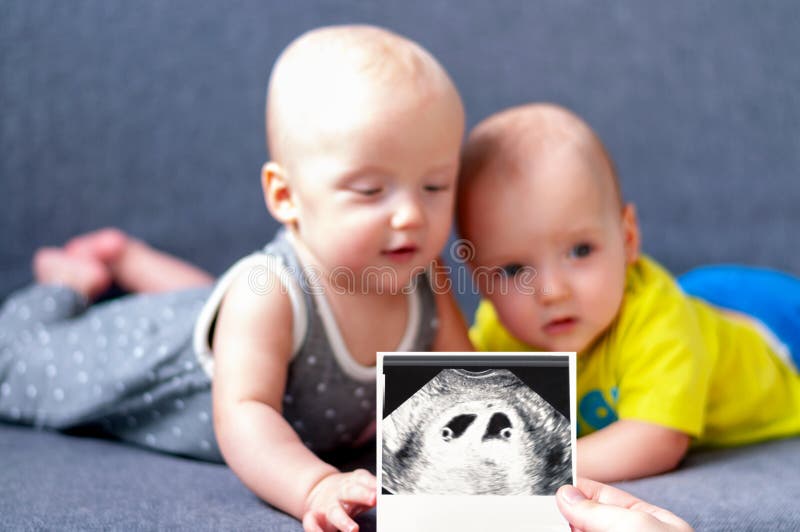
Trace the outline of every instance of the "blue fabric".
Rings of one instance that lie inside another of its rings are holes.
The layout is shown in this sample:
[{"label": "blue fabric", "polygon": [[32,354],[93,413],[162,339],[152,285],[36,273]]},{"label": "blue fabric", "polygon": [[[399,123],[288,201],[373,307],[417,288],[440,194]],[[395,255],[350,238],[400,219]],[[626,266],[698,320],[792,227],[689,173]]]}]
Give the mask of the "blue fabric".
[{"label": "blue fabric", "polygon": [[678,281],[683,290],[688,294],[702,299],[716,306],[744,313],[761,321],[788,347],[796,366],[800,368],[800,279],[791,275],[774,270],[736,265],[715,265],[695,269],[679,277]]}]

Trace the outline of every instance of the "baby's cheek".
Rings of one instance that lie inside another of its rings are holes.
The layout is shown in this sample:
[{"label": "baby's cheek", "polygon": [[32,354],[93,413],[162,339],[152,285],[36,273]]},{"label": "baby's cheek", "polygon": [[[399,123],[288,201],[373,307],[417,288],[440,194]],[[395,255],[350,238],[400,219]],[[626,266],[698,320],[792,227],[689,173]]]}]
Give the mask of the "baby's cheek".
[{"label": "baby's cheek", "polygon": [[499,317],[502,323],[514,337],[528,344],[535,345],[538,343],[537,339],[532,333],[536,328],[536,314],[530,307],[534,296],[528,296],[518,293],[509,293],[509,294],[495,296],[492,300]]}]

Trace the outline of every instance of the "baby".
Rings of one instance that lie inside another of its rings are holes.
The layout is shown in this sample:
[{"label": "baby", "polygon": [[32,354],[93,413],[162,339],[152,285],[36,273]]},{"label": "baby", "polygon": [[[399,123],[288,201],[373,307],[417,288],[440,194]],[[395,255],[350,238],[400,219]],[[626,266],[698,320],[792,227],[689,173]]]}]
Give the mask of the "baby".
[{"label": "baby", "polygon": [[[3,348],[0,418],[58,428],[97,423],[117,437],[154,448],[211,460],[223,457],[243,482],[264,500],[301,520],[306,530],[357,530],[353,516],[376,503],[375,477],[364,469],[344,474],[319,458],[317,454],[367,441],[374,432],[376,351],[469,350],[465,326],[450,295],[437,289],[435,262],[450,232],[464,121],[461,98],[443,67],[419,45],[386,30],[362,25],[320,28],[300,36],[281,54],[272,71],[267,98],[267,136],[272,161],[264,165],[261,178],[267,208],[284,227],[264,249],[239,261],[210,290],[207,275],[112,231],[88,235],[59,250],[45,250],[34,261],[39,283],[12,296],[0,313]],[[135,295],[88,308],[88,302],[106,287],[110,277],[140,293],[163,290],[172,282],[193,287],[183,291]],[[158,267],[164,278],[154,288],[151,267]],[[208,413],[213,402],[214,438]]]},{"label": "baby", "polygon": [[[787,350],[760,324],[742,314],[749,314],[769,326],[798,356],[800,281],[789,276],[764,270],[725,268],[699,270],[683,278],[684,289],[740,313],[727,313],[685,293],[662,267],[640,252],[640,237],[634,205],[623,203],[613,163],[596,134],[574,114],[553,105],[535,104],[506,110],[483,121],[472,132],[465,146],[458,201],[458,220],[461,233],[475,245],[473,265],[476,280],[484,297],[469,335],[477,349],[488,351],[574,351],[578,353],[578,473],[602,482],[654,475],[675,468],[691,445],[734,445],[800,433],[800,377],[785,355]],[[733,286],[727,295],[711,284]]]}]

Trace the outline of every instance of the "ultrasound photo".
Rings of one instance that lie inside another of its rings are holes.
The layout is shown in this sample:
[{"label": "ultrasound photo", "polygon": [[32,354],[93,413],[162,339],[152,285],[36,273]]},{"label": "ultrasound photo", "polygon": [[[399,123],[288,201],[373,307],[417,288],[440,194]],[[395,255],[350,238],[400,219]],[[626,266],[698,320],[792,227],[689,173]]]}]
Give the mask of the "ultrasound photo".
[{"label": "ultrasound photo", "polygon": [[[402,380],[406,387],[413,376],[424,381],[433,370],[435,376],[427,381],[395,408],[388,404],[382,424],[382,488],[384,494],[475,495],[554,495],[559,486],[572,482],[572,435],[569,418],[569,371],[560,371],[558,382],[547,382],[549,395],[558,399],[561,412],[517,375],[536,374],[536,368],[510,367],[483,368],[473,366],[434,368],[427,366],[416,372],[407,366],[392,374],[384,365],[385,390],[399,391],[391,379]],[[543,382],[544,377],[540,369],[538,379]]]}]

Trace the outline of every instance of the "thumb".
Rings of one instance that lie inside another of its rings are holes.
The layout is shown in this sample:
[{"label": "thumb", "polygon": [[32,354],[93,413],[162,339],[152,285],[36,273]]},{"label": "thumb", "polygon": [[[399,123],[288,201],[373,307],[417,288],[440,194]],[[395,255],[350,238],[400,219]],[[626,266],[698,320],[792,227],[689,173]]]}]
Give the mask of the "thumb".
[{"label": "thumb", "polygon": [[637,518],[631,522],[632,511],[616,506],[603,504],[587,499],[581,491],[571,485],[565,485],[558,490],[556,498],[558,508],[573,528],[582,530],[586,532],[605,532],[629,530],[635,530]]}]

